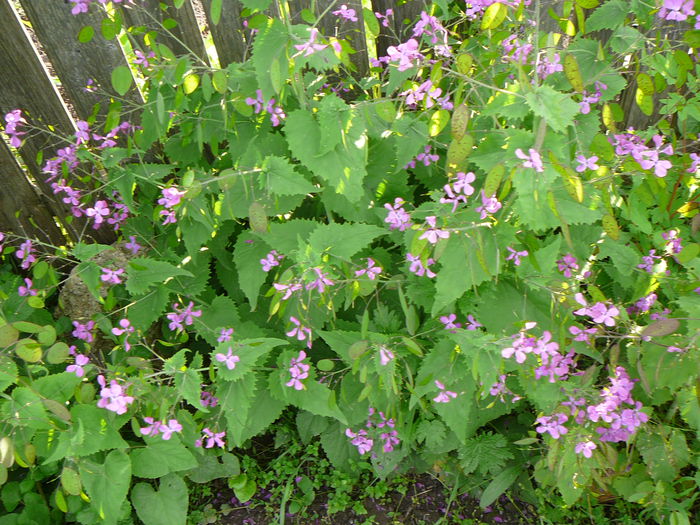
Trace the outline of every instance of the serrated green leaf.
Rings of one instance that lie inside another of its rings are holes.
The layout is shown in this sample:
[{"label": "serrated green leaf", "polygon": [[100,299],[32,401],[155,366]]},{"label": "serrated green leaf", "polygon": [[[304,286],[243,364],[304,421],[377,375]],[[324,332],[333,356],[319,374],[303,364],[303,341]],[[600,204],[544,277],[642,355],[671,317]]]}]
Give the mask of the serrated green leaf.
[{"label": "serrated green leaf", "polygon": [[624,24],[626,18],[629,13],[629,3],[622,0],[611,0],[598,7],[586,21],[586,32],[597,31],[603,29],[616,29]]},{"label": "serrated green leaf", "polygon": [[143,257],[139,257],[131,260],[127,267],[127,275],[126,290],[135,295],[145,294],[153,285],[166,283],[170,279],[178,276],[193,277],[192,273],[186,270],[177,267],[167,262]]},{"label": "serrated green leaf", "polygon": [[98,463],[86,459],[80,462],[80,476],[87,494],[90,498],[90,505],[105,522],[111,524],[116,524],[122,502],[126,499],[131,479],[131,463],[129,457],[121,450],[112,450],[106,457],[103,463]]},{"label": "serrated green leaf", "polygon": [[317,254],[328,253],[341,260],[350,260],[353,255],[370,245],[375,238],[386,234],[385,230],[373,225],[356,223],[332,224],[319,224],[308,238],[308,243]]},{"label": "serrated green leaf", "polygon": [[305,195],[319,190],[305,178],[303,174],[299,173],[287,158],[275,156],[269,156],[265,158],[262,167],[263,171],[268,177],[269,184],[267,185],[272,192],[278,195]]},{"label": "serrated green leaf", "polygon": [[535,88],[525,95],[526,102],[535,115],[542,117],[552,129],[558,132],[563,133],[573,122],[574,117],[580,112],[579,105],[568,96],[555,90],[549,86],[543,84]]}]

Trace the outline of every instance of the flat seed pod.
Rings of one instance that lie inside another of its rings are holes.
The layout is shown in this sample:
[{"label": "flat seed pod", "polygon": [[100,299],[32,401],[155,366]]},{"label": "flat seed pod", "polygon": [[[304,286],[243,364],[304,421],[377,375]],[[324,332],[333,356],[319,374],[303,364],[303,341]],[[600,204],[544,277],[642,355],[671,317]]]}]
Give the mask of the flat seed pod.
[{"label": "flat seed pod", "polygon": [[470,112],[466,105],[461,104],[452,111],[451,132],[453,139],[459,140],[464,136],[469,120]]},{"label": "flat seed pod", "polygon": [[583,80],[578,63],[574,55],[570,54],[567,54],[564,59],[564,73],[567,79],[575,91],[582,93],[584,89]]},{"label": "flat seed pod", "polygon": [[253,202],[249,208],[249,223],[252,230],[257,233],[267,233],[268,221],[264,206],[258,202]]},{"label": "flat seed pod", "polygon": [[620,235],[619,227],[615,218],[611,214],[607,214],[602,217],[602,223],[604,231],[614,240],[618,240]]}]

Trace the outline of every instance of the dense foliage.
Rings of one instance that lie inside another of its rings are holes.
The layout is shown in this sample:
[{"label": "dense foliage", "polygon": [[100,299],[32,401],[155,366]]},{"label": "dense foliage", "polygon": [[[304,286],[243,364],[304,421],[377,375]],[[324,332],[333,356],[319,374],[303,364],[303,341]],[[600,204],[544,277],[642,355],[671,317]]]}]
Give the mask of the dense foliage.
[{"label": "dense foliage", "polygon": [[[243,0],[252,44],[252,59],[218,70],[189,56],[177,57],[151,33],[128,31],[146,102],[137,109],[113,103],[106,122],[80,122],[71,144],[44,163],[55,193],[96,228],[113,228],[121,240],[112,247],[88,242],[51,248],[10,234],[4,235],[0,322],[0,477],[5,515],[0,523],[108,522],[185,523],[189,484],[227,477],[242,502],[257,490],[241,468],[235,452],[256,435],[269,431],[285,409],[293,411],[302,440],[317,438],[336,469],[371,468],[380,478],[410,469],[440,471],[449,480],[465,480],[486,507],[509,487],[530,502],[554,488],[564,506],[617,498],[633,503],[643,519],[689,524],[698,492],[700,277],[697,134],[700,127],[697,51],[700,39],[692,1],[640,2],[584,0],[563,3],[564,13],[545,13],[535,1],[437,1],[413,23],[410,37],[389,47],[386,56],[374,57],[368,76],[357,75],[348,40],[321,35],[309,10],[300,25],[262,13],[271,0]],[[370,41],[392,14],[335,7],[324,14],[342,24],[362,16]],[[6,116],[4,130],[14,147],[40,124],[19,109]],[[620,94],[636,88],[635,110],[649,126],[626,130]],[[112,74],[114,88],[124,94],[131,88],[131,72],[118,69]],[[121,27],[120,5],[104,11],[112,37]],[[71,0],[76,16],[103,3]],[[559,27],[546,33],[539,22],[554,15]]]}]

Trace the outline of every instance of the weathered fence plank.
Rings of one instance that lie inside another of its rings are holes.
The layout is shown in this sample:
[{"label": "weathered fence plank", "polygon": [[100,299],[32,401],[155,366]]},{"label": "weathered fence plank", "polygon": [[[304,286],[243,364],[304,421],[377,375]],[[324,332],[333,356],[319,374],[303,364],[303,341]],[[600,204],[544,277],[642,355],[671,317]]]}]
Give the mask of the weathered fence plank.
[{"label": "weathered fence plank", "polygon": [[227,1],[223,3],[220,20],[218,24],[214,24],[211,15],[211,0],[203,0],[203,6],[205,10],[207,21],[217,52],[219,61],[222,68],[233,62],[242,62],[247,56],[246,51],[249,44],[243,34],[251,34],[243,25],[243,19],[241,15],[242,7],[240,3],[236,1]]},{"label": "weathered fence plank", "polygon": [[[113,97],[118,96],[111,86],[111,73],[116,66],[128,65],[117,39],[107,40],[101,34],[101,22],[105,15],[93,7],[90,12],[75,16],[71,14],[71,5],[53,0],[20,0],[35,33],[42,45],[73,107],[80,118],[85,119],[92,114],[94,104],[101,100],[92,93],[83,91],[88,79],[92,79],[99,85],[101,90]],[[90,43],[80,43],[76,37],[83,26],[91,25],[96,31]],[[138,103],[142,100],[138,90],[132,88],[125,98],[131,102]],[[104,102],[100,108],[100,114],[104,115],[108,108]]]},{"label": "weathered fence plank", "polygon": [[[56,134],[33,131],[26,136],[23,144],[19,151],[25,163],[36,183],[42,197],[50,208],[49,212],[55,217],[64,217],[70,215],[70,208],[58,199],[52,199],[52,190],[45,177],[37,160],[37,156],[40,152],[51,157],[58,147],[64,147],[67,143],[59,135],[73,135],[75,127],[66,107],[28,36],[19,17],[8,0],[0,0],[0,18],[3,22],[3,29],[0,33],[0,77],[0,113],[4,114],[12,109],[21,108],[26,113],[33,124],[52,127]],[[85,222],[79,219],[65,227],[73,239],[78,239]],[[94,238],[105,242],[113,237],[113,233],[103,230],[91,233]],[[21,207],[22,203],[18,202],[16,206]]]},{"label": "weathered fence plank", "polygon": [[[205,63],[209,62],[201,32],[198,26],[194,11],[191,3],[187,0],[179,10],[169,4],[162,4],[166,9],[162,9],[160,0],[144,0],[134,6],[124,5],[122,12],[126,26],[143,26],[149,31],[154,30],[158,32],[158,40],[169,48],[175,55],[179,56],[191,53],[198,57]],[[166,31],[162,28],[163,21],[169,18],[176,21],[178,26]]]},{"label": "weathered fence plank", "polygon": [[[11,232],[25,237],[38,239],[51,244],[63,237],[51,213],[48,203],[41,199],[35,188],[29,181],[10,149],[4,141],[0,139],[0,173],[2,177],[2,184],[0,184],[0,230],[6,233]],[[19,211],[19,216],[15,215]]]},{"label": "weathered fence plank", "polygon": [[404,42],[409,38],[411,25],[403,23],[406,20],[415,21],[419,16],[422,11],[426,9],[426,0],[413,0],[399,6],[397,6],[395,0],[372,0],[373,7],[373,11],[384,14],[388,9],[392,9],[394,14],[390,21],[389,27],[380,26],[380,34],[377,39],[377,52],[378,56],[384,56],[388,47],[394,45]]}]

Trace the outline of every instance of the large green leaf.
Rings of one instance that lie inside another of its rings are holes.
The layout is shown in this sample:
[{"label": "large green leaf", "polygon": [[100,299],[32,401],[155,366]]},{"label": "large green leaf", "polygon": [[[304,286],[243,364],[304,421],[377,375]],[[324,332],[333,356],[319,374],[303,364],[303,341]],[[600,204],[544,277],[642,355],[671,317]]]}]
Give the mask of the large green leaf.
[{"label": "large green leaf", "polygon": [[169,473],[196,468],[198,464],[197,460],[193,455],[180,441],[178,437],[174,436],[168,440],[164,440],[159,437],[146,438],[147,443],[145,447],[133,449],[130,454],[133,467],[132,475],[143,478],[159,478]]},{"label": "large green leaf", "polygon": [[[286,64],[286,47],[289,40],[289,36],[286,25],[278,18],[268,18],[265,25],[259,29],[259,31],[255,38],[253,45],[252,63],[254,67],[259,87],[265,100],[268,100],[275,96],[276,91],[270,71],[271,65],[274,62],[282,61]],[[268,4],[270,0],[265,0]]]},{"label": "large green leaf", "polygon": [[314,173],[318,177],[331,185],[337,193],[344,195],[350,202],[356,202],[364,195],[363,180],[367,174],[366,170],[367,158],[367,139],[365,127],[361,118],[356,118],[352,109],[352,118],[342,133],[342,141],[331,150],[324,153],[321,148],[322,139],[325,132],[310,112],[303,110],[296,110],[289,115],[284,128],[286,137],[293,155]]},{"label": "large green leaf", "polygon": [[126,283],[126,287],[129,292],[135,295],[145,294],[152,286],[166,282],[169,279],[176,276],[186,276],[193,277],[193,274],[164,261],[142,257],[131,259],[127,267],[127,272],[128,278]]},{"label": "large green leaf", "polygon": [[131,500],[139,517],[145,525],[185,525],[187,520],[188,498],[187,486],[181,477],[175,474],[170,474],[160,480],[159,490],[155,490],[151,484],[139,483],[134,486],[131,493]]},{"label": "large green leaf", "polygon": [[116,524],[120,516],[121,503],[126,499],[131,479],[131,464],[129,456],[125,452],[118,450],[112,450],[106,457],[103,465],[90,460],[84,460],[79,463],[81,480],[90,499],[91,505],[106,524]]},{"label": "large green leaf", "polygon": [[319,190],[305,178],[286,158],[277,156],[269,156],[265,158],[262,166],[263,172],[268,178],[266,184],[272,192],[277,195],[305,195]]},{"label": "large green leaf", "polygon": [[328,253],[341,260],[347,261],[358,252],[367,247],[376,237],[386,234],[386,230],[373,225],[354,223],[320,224],[311,234],[308,239],[309,244],[316,254]]},{"label": "large green leaf", "polygon": [[245,232],[238,236],[234,249],[233,258],[236,267],[238,278],[238,284],[241,289],[248,299],[251,311],[255,311],[259,296],[260,288],[267,278],[268,273],[263,270],[260,261],[265,258],[270,251],[270,247],[250,232]]},{"label": "large green leaf", "polygon": [[545,119],[548,125],[554,130],[563,133],[573,122],[574,117],[579,113],[579,105],[575,102],[567,95],[557,91],[547,85],[542,84],[525,95],[526,103],[535,114]]}]

